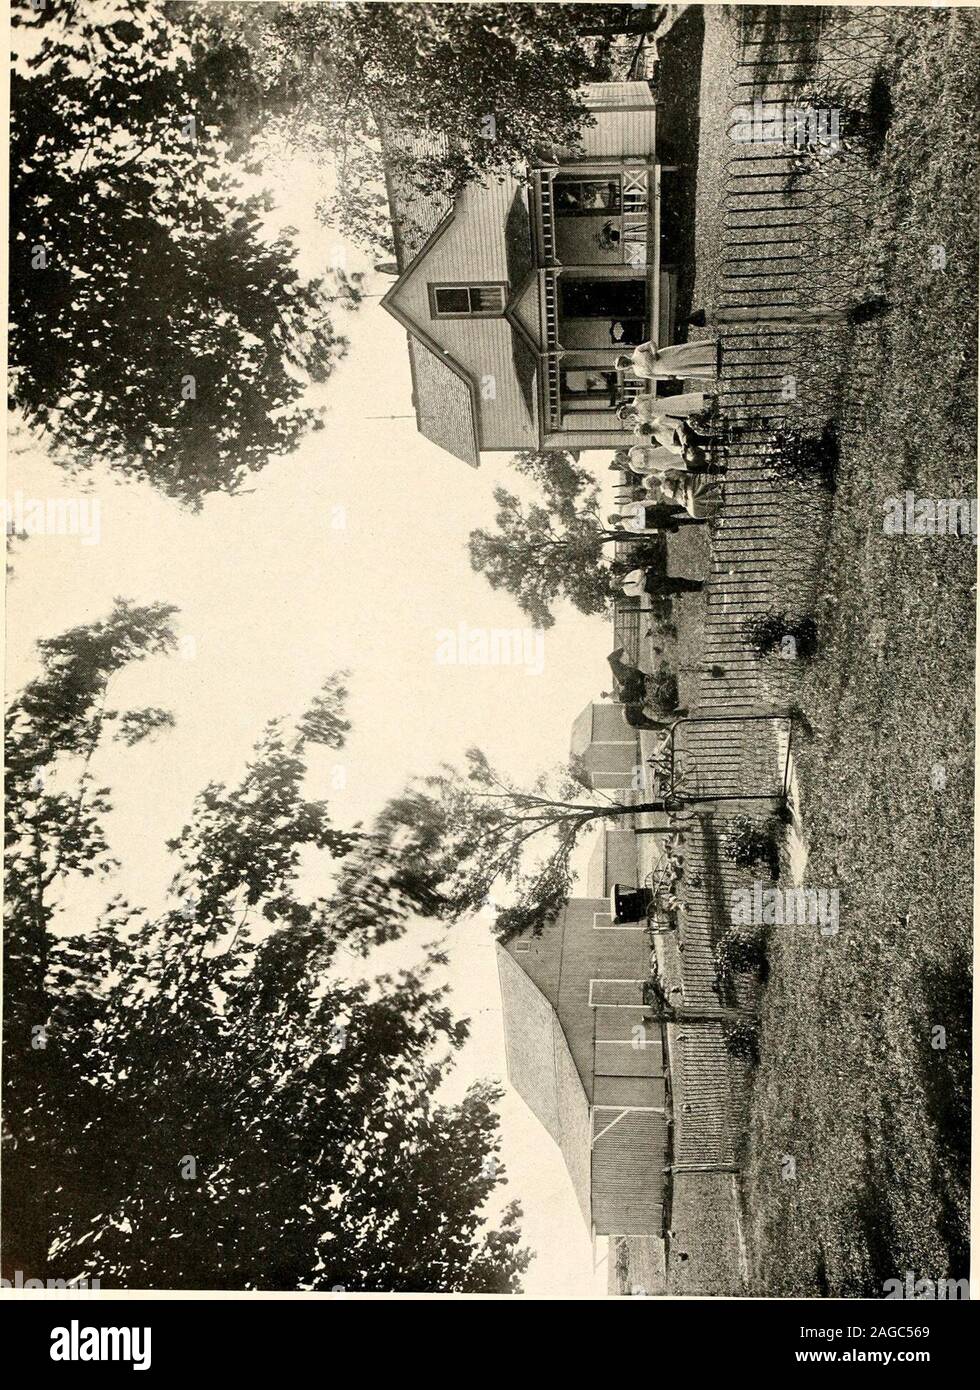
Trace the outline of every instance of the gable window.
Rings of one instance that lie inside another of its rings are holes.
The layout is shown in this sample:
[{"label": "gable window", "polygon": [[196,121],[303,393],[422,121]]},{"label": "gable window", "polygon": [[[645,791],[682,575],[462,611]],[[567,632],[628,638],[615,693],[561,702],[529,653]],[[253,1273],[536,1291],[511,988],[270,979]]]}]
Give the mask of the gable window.
[{"label": "gable window", "polygon": [[430,285],[430,307],[434,318],[482,317],[499,316],[503,314],[505,306],[505,285],[497,283],[486,283],[469,285]]}]

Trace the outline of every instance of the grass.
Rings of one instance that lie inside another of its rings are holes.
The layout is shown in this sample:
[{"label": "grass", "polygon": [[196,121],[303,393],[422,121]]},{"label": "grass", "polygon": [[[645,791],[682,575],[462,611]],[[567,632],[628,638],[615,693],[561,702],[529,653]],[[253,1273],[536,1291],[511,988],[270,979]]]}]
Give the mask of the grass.
[{"label": "grass", "polygon": [[[921,498],[976,494],[976,141],[973,129],[980,36],[975,14],[905,10],[895,15],[895,46],[883,69],[894,114],[875,177],[875,217],[863,244],[865,285],[889,298],[891,313],[858,331],[856,347],[872,387],[846,418],[839,483],[826,537],[812,539],[821,560],[815,603],[821,647],[800,688],[800,703],[813,733],[799,753],[802,816],[809,846],[808,883],[841,891],[841,932],[831,938],[797,927],[777,933],[763,1009],[762,1056],[755,1083],[748,1164],[743,1187],[752,1291],[774,1295],[879,1296],[890,1277],[960,1278],[967,1274],[972,880],[972,810],[976,549],[963,538],[887,537],[882,526],[884,501],[911,488]],[[784,1156],[795,1158],[795,1179],[783,1178]],[[945,248],[945,269],[937,269],[933,245]]]}]

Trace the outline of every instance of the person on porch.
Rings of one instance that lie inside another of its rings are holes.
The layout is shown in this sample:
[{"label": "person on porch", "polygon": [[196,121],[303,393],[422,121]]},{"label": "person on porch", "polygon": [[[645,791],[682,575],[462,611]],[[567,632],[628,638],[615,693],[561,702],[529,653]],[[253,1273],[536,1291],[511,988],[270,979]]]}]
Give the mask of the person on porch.
[{"label": "person on porch", "polygon": [[647,379],[677,378],[682,379],[716,379],[718,374],[719,354],[719,340],[715,338],[706,338],[658,348],[650,341],[637,346],[631,356],[617,359],[617,367],[624,370],[631,370],[633,375]]}]

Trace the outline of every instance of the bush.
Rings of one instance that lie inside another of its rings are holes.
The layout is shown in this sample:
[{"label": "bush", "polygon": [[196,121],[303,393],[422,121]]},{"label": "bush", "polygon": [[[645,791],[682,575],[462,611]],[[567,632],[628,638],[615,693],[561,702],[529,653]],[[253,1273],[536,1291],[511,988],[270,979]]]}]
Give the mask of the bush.
[{"label": "bush", "polygon": [[729,978],[734,974],[754,974],[760,977],[764,976],[768,967],[767,944],[767,934],[763,926],[730,926],[720,941],[717,952],[717,961],[720,974],[724,978]]},{"label": "bush", "polygon": [[663,713],[671,713],[678,708],[679,691],[677,677],[666,662],[661,662],[656,671],[645,679],[646,701]]},{"label": "bush", "polygon": [[831,491],[835,488],[839,453],[839,443],[835,427],[828,423],[819,436],[807,435],[796,429],[775,430],[766,441],[762,458],[763,465],[776,479],[797,487],[805,488],[815,483]]},{"label": "bush", "polygon": [[754,1066],[759,1062],[759,1037],[757,1024],[747,1021],[741,1021],[726,1029],[725,1040],[726,1049],[731,1057],[744,1061]]},{"label": "bush", "polygon": [[761,860],[771,861],[773,853],[773,837],[770,825],[760,825],[742,813],[733,816],[722,838],[722,849],[726,858],[740,868],[751,868]]},{"label": "bush", "polygon": [[815,653],[817,645],[817,627],[813,617],[806,614],[793,618],[782,611],[773,611],[746,619],[742,626],[742,636],[762,657],[776,655],[783,659],[808,658]]}]

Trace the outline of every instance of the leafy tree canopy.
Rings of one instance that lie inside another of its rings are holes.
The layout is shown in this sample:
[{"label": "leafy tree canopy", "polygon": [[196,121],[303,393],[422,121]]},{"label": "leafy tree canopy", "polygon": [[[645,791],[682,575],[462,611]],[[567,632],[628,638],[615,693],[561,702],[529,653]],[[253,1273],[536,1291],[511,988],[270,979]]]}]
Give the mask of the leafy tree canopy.
[{"label": "leafy tree canopy", "polygon": [[468,182],[500,175],[555,146],[574,145],[589,118],[576,89],[606,72],[609,44],[596,6],[537,4],[351,4],[224,6],[224,21],[253,56],[251,101],[264,112],[267,140],[301,147],[329,165],[337,185],[320,207],[323,217],[353,239],[386,253],[393,250],[383,172],[399,175],[421,195],[454,194]]},{"label": "leafy tree canopy", "polygon": [[[475,1083],[457,1105],[439,1102],[438,1090],[467,1034],[431,975],[445,960],[435,951],[420,969],[346,980],[340,965],[339,900],[310,892],[304,858],[321,850],[345,864],[367,836],[333,826],[327,804],[305,790],[310,745],[342,748],[348,729],[343,674],[331,678],[293,728],[278,720],[267,726],[238,785],[206,787],[170,848],[177,865],[165,909],[152,914],[116,897],[90,932],[51,930],[73,873],[106,876],[112,867],[105,822],[111,792],[91,786],[90,763],[105,739],[120,731],[126,744],[169,727],[167,711],[111,709],[111,682],[127,666],[173,646],[172,609],[117,603],[110,617],[41,644],[42,671],[12,704],[9,721],[4,1043],[4,1257],[27,1274],[135,1287],[514,1292],[530,1257],[521,1244],[517,1204],[491,1217],[503,1171],[494,1084]],[[394,910],[424,908],[407,876]],[[389,904],[375,902],[379,922]]]},{"label": "leafy tree canopy", "polygon": [[347,345],[331,324],[323,283],[298,274],[291,228],[272,238],[266,226],[272,199],[242,181],[256,171],[251,56],[219,22],[215,7],[119,0],[95,7],[71,1],[15,13],[15,57],[11,89],[10,397],[60,462],[77,468],[104,462],[122,474],[148,480],[166,494],[196,508],[210,491],[236,492],[248,476],[295,445],[320,420],[301,400],[308,381],[325,381]]},{"label": "leafy tree canopy", "polygon": [[631,543],[638,552],[633,564],[641,564],[644,548],[634,533],[609,528],[602,519],[599,488],[593,476],[563,451],[538,451],[516,455],[516,470],[534,481],[540,489],[540,501],[525,502],[502,486],[493,491],[497,507],[496,530],[476,529],[469,536],[469,553],[473,569],[484,574],[492,588],[513,594],[522,612],[539,628],[554,626],[553,604],[565,598],[585,615],[604,613],[617,590],[615,581],[622,570],[610,548],[617,540]]},{"label": "leafy tree canopy", "polygon": [[[601,821],[645,811],[666,812],[663,801],[630,803],[584,789],[575,764],[556,769],[526,789],[493,767],[481,749],[471,749],[464,770],[448,766],[413,783],[404,795],[387,805],[375,831],[390,849],[383,876],[377,876],[368,861],[351,861],[345,896],[354,898],[363,884],[370,898],[401,867],[437,895],[439,916],[455,923],[494,901],[492,895],[507,895],[512,901],[496,913],[494,930],[503,940],[524,931],[539,932],[565,905],[573,885],[572,854],[581,834]],[[340,928],[355,926],[341,918]]]}]

